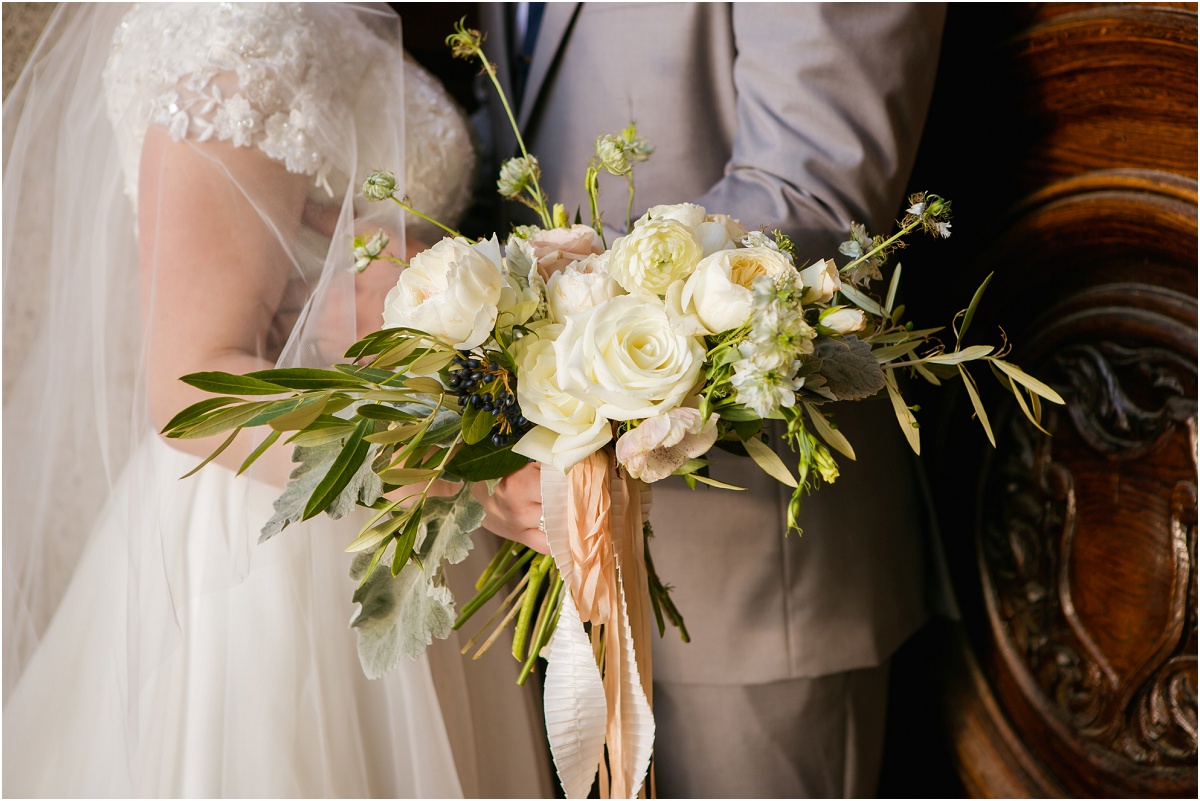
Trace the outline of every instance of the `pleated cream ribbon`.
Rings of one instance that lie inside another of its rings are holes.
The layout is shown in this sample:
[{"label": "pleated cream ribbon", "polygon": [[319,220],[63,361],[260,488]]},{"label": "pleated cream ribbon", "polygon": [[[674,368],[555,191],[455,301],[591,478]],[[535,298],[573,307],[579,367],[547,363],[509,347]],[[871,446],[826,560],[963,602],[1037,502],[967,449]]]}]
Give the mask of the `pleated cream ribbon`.
[{"label": "pleated cream ribbon", "polygon": [[[540,472],[545,525],[551,552],[566,586],[560,619],[548,647],[544,705],[548,737],[555,766],[567,799],[586,798],[599,770],[602,797],[633,798],[642,790],[652,754],[655,727],[651,707],[650,603],[647,586],[642,520],[641,483],[617,473],[612,455],[603,450],[586,458],[565,475],[547,467]],[[604,771],[604,749],[608,749],[608,770]],[[590,637],[583,624],[591,623]]]}]

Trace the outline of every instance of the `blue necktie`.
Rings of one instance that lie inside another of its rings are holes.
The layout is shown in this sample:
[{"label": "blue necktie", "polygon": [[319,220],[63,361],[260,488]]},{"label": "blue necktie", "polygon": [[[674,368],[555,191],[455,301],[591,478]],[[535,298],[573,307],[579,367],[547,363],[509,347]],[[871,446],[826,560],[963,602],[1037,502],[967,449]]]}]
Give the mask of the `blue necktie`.
[{"label": "blue necktie", "polygon": [[528,7],[528,18],[524,37],[513,61],[513,80],[516,105],[520,107],[532,59],[537,37],[544,14],[546,2],[529,2]]}]

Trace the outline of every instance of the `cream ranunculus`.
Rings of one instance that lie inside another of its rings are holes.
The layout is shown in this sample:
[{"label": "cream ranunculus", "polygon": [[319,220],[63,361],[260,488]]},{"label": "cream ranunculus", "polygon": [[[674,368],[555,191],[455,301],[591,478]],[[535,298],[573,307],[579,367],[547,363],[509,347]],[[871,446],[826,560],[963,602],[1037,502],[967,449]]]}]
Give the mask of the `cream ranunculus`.
[{"label": "cream ranunculus", "polygon": [[515,452],[566,472],[575,464],[608,443],[612,438],[610,422],[598,414],[595,408],[561,390],[558,383],[558,369],[554,341],[563,328],[559,325],[538,325],[533,332],[514,343],[512,351],[518,366],[517,398],[524,416],[536,425],[513,446]]},{"label": "cream ranunculus", "polygon": [[607,271],[607,254],[591,255],[583,260],[571,263],[565,270],[552,275],[546,285],[547,298],[553,320],[560,323],[565,322],[568,316],[591,308],[624,292]]},{"label": "cream ranunculus", "polygon": [[406,327],[422,331],[461,349],[474,348],[486,341],[495,325],[503,281],[499,245],[495,239],[473,244],[462,238],[448,238],[414,256],[385,300],[383,323],[385,328]]},{"label": "cream ranunculus", "polygon": [[687,278],[701,259],[703,251],[691,228],[676,219],[652,219],[638,224],[631,233],[616,240],[609,252],[609,271],[626,292],[661,295],[666,292],[671,283]]},{"label": "cream ranunculus", "polygon": [[831,260],[825,259],[799,271],[804,288],[804,293],[801,299],[804,304],[821,303],[827,303],[841,287],[839,272],[835,263]]},{"label": "cream ranunculus", "polygon": [[[694,272],[682,286],[672,287],[668,293],[667,304],[675,319],[687,322],[677,325],[682,332],[713,334],[739,327],[750,319],[753,298],[752,287],[754,280],[761,276],[775,277],[786,274],[795,274],[795,269],[788,257],[780,251],[764,247],[754,247],[719,251],[703,259]],[[700,327],[696,331],[696,320]]]},{"label": "cream ranunculus", "polygon": [[716,440],[718,415],[713,414],[706,423],[697,408],[681,407],[645,420],[635,428],[625,433],[617,442],[616,455],[631,476],[648,483],[656,482],[672,474],[689,460],[701,456],[709,450]]},{"label": "cream ranunculus", "polygon": [[559,383],[563,390],[596,407],[602,416],[615,420],[639,419],[663,413],[678,406],[698,381],[706,351],[698,338],[679,334],[673,329],[664,304],[652,295],[621,295],[591,309],[571,316],[555,343],[559,369]]},{"label": "cream ranunculus", "polygon": [[544,279],[548,280],[553,274],[562,270],[572,262],[584,259],[589,255],[602,253],[603,248],[594,231],[590,226],[578,224],[567,228],[556,228],[538,231],[528,238],[538,263],[539,269]]}]

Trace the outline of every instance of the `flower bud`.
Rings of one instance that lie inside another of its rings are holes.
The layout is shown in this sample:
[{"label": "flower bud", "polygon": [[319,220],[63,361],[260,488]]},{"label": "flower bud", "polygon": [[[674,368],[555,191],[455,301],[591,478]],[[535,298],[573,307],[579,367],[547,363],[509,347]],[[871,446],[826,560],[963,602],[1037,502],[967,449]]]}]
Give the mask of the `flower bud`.
[{"label": "flower bud", "polygon": [[596,155],[601,165],[611,174],[615,176],[624,175],[630,171],[631,165],[625,151],[624,142],[612,135],[605,135],[598,138],[595,145]]},{"label": "flower bud", "polygon": [[514,198],[521,194],[540,174],[540,170],[536,157],[530,155],[528,158],[518,157],[510,159],[502,165],[497,183],[497,188],[500,194],[507,198]]},{"label": "flower bud", "polygon": [[373,173],[367,178],[362,187],[363,194],[369,199],[377,201],[386,199],[392,196],[396,188],[396,179],[393,173],[381,170]]}]

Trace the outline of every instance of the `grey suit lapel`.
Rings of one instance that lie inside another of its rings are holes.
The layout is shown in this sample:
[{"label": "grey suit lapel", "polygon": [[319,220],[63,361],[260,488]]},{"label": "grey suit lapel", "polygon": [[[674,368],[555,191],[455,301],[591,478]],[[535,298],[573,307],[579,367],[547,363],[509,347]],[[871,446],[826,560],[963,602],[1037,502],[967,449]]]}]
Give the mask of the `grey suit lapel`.
[{"label": "grey suit lapel", "polygon": [[565,35],[570,27],[580,6],[579,2],[552,2],[547,4],[535,47],[534,54],[517,118],[520,129],[525,131],[541,91],[564,40]]}]

